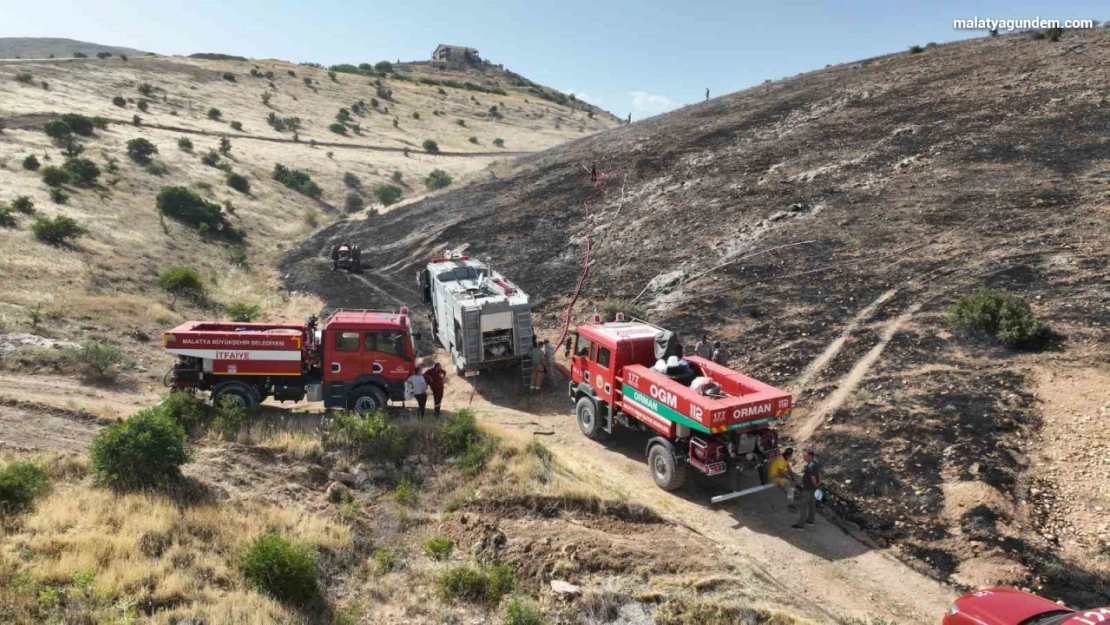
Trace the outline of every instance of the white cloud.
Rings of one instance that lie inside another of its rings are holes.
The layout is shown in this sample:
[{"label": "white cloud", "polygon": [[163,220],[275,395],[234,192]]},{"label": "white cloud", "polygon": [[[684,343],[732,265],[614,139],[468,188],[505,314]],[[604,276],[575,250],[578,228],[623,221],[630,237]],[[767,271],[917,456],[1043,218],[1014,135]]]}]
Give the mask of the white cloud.
[{"label": "white cloud", "polygon": [[661,113],[672,110],[678,106],[674,101],[667,97],[662,95],[653,94],[641,91],[628,92],[632,99],[633,110],[638,113],[642,113],[646,115],[652,115]]}]

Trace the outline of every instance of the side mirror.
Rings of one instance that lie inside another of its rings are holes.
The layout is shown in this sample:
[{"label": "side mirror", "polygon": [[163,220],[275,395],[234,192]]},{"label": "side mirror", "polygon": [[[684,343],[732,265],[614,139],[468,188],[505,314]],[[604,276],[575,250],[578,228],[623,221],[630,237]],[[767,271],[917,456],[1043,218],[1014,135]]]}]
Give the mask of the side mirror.
[{"label": "side mirror", "polygon": [[569,358],[571,350],[572,344],[572,338],[568,336],[565,341],[564,356],[565,358]]}]

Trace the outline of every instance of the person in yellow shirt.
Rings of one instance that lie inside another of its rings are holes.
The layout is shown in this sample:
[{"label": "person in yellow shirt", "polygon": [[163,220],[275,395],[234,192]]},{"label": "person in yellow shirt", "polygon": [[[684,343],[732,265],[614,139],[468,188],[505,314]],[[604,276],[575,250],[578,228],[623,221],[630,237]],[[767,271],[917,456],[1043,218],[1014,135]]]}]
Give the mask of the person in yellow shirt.
[{"label": "person in yellow shirt", "polygon": [[772,460],[768,468],[768,477],[770,482],[783,489],[787,495],[788,499],[788,509],[795,510],[795,506],[791,503],[794,491],[797,486],[798,480],[790,465],[790,460],[793,454],[793,448],[788,447],[779,456]]}]

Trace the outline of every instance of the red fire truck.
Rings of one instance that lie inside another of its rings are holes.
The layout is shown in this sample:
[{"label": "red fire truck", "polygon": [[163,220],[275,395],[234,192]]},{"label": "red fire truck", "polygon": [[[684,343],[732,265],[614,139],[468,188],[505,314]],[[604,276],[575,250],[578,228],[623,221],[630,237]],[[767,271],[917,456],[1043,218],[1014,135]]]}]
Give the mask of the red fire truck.
[{"label": "red fire truck", "polygon": [[[791,416],[792,395],[698,356],[679,358],[682,349],[671,332],[641,321],[625,322],[621,314],[614,323],[602,323],[596,314],[593,324],[579,326],[567,345],[571,364],[570,398],[574,401],[578,424],[585,437],[602,440],[619,428],[655,433],[644,449],[656,484],[669,492],[685,485],[687,464],[708,476],[731,475],[733,493],[712,498],[715,503],[768,488],[766,470],[769,461],[778,455],[778,436],[772,425]],[[759,471],[760,485],[739,491],[739,475],[750,468]]]},{"label": "red fire truck", "polygon": [[212,402],[218,404],[229,399],[246,408],[253,408],[269,397],[279,401],[323,401],[325,408],[349,409],[364,416],[384,407],[387,400],[404,400],[404,383],[415,370],[416,352],[407,308],[398,312],[342,309],[325,312],[321,321],[312,316],[305,325],[193,321],[186,322],[164,334],[165,351],[179,358],[168,375],[167,383],[172,389],[210,391]]}]

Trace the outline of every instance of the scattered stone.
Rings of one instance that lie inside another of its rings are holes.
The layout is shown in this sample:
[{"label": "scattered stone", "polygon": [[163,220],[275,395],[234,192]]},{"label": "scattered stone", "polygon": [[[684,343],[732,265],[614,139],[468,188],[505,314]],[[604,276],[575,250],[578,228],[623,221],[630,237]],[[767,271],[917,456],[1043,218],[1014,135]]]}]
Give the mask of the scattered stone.
[{"label": "scattered stone", "polygon": [[341,482],[336,481],[332,481],[327,487],[325,492],[328,500],[334,503],[337,503],[350,497],[351,492],[349,488]]},{"label": "scattered stone", "polygon": [[329,479],[342,483],[348,486],[354,486],[357,482],[357,476],[352,473],[337,470],[333,470],[329,475]]},{"label": "scattered stone", "polygon": [[0,356],[5,356],[19,349],[26,347],[53,348],[54,349],[78,349],[80,345],[72,342],[60,341],[37,335],[28,333],[11,333],[7,334],[0,334]]},{"label": "scattered stone", "polygon": [[576,597],[580,595],[581,591],[579,587],[564,581],[558,580],[552,580],[550,583],[552,593],[557,596],[566,597]]}]

